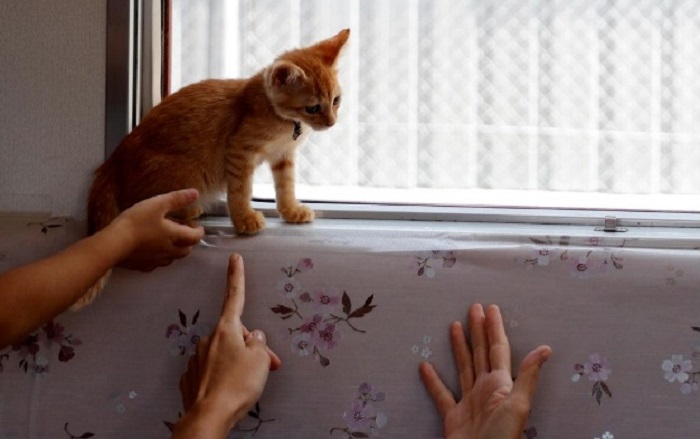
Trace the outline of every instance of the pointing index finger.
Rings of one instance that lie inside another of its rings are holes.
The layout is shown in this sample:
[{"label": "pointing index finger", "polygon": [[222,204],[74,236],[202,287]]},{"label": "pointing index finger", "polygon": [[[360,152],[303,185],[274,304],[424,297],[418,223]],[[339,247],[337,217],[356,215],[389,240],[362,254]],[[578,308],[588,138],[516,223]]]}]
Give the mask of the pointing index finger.
[{"label": "pointing index finger", "polygon": [[227,283],[227,287],[221,318],[222,321],[232,323],[240,319],[243,312],[245,300],[245,283],[243,259],[239,254],[231,254],[229,259]]}]

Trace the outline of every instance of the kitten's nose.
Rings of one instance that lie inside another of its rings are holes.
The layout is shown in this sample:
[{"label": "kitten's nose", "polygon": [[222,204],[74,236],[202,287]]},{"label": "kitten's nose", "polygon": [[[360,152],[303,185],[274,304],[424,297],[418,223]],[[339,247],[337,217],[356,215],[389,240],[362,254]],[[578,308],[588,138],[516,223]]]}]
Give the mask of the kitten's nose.
[{"label": "kitten's nose", "polygon": [[334,115],[330,114],[326,116],[325,122],[327,127],[331,127],[335,124],[336,120],[336,118]]}]

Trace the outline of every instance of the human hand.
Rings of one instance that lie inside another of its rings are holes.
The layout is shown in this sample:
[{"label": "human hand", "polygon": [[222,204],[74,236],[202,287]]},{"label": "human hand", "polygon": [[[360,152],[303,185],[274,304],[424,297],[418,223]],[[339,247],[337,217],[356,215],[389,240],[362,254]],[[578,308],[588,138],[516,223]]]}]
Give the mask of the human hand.
[{"label": "human hand", "polygon": [[169,265],[173,260],[187,256],[194,245],[198,243],[204,232],[201,226],[195,228],[180,224],[166,217],[168,213],[182,209],[196,201],[199,195],[195,189],[186,189],[156,196],[142,201],[123,211],[105,230],[111,230],[119,234],[126,243],[126,252],[119,264],[122,267],[142,271],[150,271],[158,267]]},{"label": "human hand", "polygon": [[551,347],[542,345],[531,352],[522,360],[515,383],[511,377],[511,353],[499,308],[494,305],[488,307],[485,314],[481,304],[474,304],[469,308],[468,318],[473,352],[468,346],[461,322],[453,322],[450,327],[450,335],[453,353],[458,368],[462,395],[462,399],[458,402],[439,377],[433,366],[425,361],[420,366],[420,373],[424,383],[444,421],[444,435],[446,439],[517,439],[521,436],[528,417],[537,381],[542,365],[551,356]]},{"label": "human hand", "polygon": [[199,437],[193,434],[203,430],[190,430],[201,421],[207,424],[207,428],[215,428],[216,432],[206,431],[216,437],[224,437],[234,425],[244,417],[252,406],[259,400],[267,380],[269,371],[280,367],[281,361],[266,345],[265,334],[261,330],[248,331],[241,321],[244,304],[245,292],[243,259],[234,253],[229,259],[227,290],[220,319],[212,335],[198,342],[196,354],[190,358],[187,371],[181,376],[180,389],[185,413],[176,432],[188,431],[181,437]]}]

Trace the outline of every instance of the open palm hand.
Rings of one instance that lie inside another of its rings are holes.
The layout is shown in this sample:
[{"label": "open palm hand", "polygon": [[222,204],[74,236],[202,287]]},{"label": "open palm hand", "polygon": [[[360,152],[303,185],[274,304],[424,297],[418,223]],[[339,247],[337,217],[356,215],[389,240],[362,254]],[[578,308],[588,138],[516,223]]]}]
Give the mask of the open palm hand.
[{"label": "open palm hand", "polygon": [[510,348],[499,309],[492,304],[485,312],[480,304],[470,306],[468,317],[473,353],[467,344],[462,324],[454,321],[450,327],[450,335],[453,352],[458,369],[462,398],[458,403],[451,392],[444,384],[431,364],[424,361],[420,367],[421,376],[444,422],[444,435],[446,439],[516,439],[521,436],[528,416],[537,381],[542,365],[552,355],[549,346],[540,346],[525,357],[519,368],[518,378],[514,383],[511,373],[511,357]]}]

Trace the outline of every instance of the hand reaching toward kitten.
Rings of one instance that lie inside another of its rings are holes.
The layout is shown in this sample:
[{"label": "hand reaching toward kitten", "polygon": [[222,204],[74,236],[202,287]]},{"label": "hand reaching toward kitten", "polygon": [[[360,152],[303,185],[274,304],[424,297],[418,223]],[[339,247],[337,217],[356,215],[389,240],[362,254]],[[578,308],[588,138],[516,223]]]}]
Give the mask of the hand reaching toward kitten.
[{"label": "hand reaching toward kitten", "polygon": [[198,192],[193,189],[185,189],[153,197],[138,203],[126,210],[107,227],[120,231],[119,235],[126,241],[126,254],[121,260],[118,266],[141,271],[150,271],[158,267],[169,265],[173,260],[187,256],[203,235],[203,227],[191,227],[177,223],[167,217],[168,213],[184,209],[193,203],[198,199]]},{"label": "hand reaching toward kitten", "polygon": [[121,264],[130,268],[149,270],[171,263],[174,259],[186,256],[203,235],[203,228],[183,226],[165,217],[168,212],[183,209],[195,201],[198,196],[197,191],[192,189],[173,192],[148,199],[124,211],[107,227],[77,242],[54,255],[13,269],[0,274],[0,350],[9,345],[16,342],[72,305],[77,310],[95,296],[84,293],[101,280],[105,279],[116,264]]},{"label": "hand reaching toward kitten", "polygon": [[450,328],[452,348],[459,373],[462,397],[458,403],[439,377],[431,364],[426,362],[420,365],[420,374],[444,422],[444,438],[449,439],[517,439],[521,437],[527,420],[538,377],[543,363],[552,355],[549,346],[540,346],[528,354],[521,363],[516,381],[511,378],[511,354],[508,339],[505,333],[500,310],[492,304],[485,312],[480,304],[470,306],[468,318],[473,351],[468,347],[461,322],[453,322]]}]

